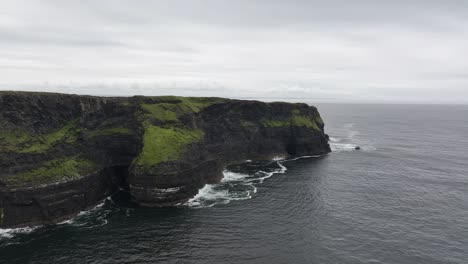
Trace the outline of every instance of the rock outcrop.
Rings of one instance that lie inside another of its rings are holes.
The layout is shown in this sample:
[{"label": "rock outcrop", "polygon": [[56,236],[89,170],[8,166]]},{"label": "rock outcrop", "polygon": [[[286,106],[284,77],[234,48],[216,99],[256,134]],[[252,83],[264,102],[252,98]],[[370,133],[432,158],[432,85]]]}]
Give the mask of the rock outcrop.
[{"label": "rock outcrop", "polygon": [[270,159],[276,156],[293,156],[326,154],[330,151],[322,120],[316,108],[308,105],[277,102],[273,103],[215,98],[195,98],[170,96],[152,97],[97,97],[46,93],[0,92],[0,227],[15,227],[61,221],[95,205],[119,189],[127,190],[136,204],[153,207],[170,206],[182,203],[194,196],[205,184],[218,182],[222,177],[222,171],[226,165],[252,159]]}]

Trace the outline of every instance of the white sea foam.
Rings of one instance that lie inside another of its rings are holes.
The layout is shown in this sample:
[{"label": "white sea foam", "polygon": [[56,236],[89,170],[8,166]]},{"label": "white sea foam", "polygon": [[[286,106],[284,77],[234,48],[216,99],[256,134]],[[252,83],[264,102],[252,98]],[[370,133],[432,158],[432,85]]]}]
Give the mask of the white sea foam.
[{"label": "white sea foam", "polygon": [[249,177],[249,175],[247,174],[238,173],[226,170],[224,170],[223,173],[223,178],[221,181],[221,182],[225,182],[240,181],[245,179]]},{"label": "white sea foam", "polygon": [[110,196],[89,210],[85,210],[81,211],[75,216],[67,220],[57,223],[57,225],[69,225],[82,226],[86,224],[87,223],[78,223],[80,219],[89,215],[92,213],[97,211],[101,209],[105,204],[106,200],[112,201],[111,200]]},{"label": "white sea foam", "polygon": [[264,175],[257,178],[252,179],[252,181],[255,181],[259,183],[263,183],[265,179],[267,179],[273,176],[274,174],[274,172],[267,172],[263,171],[259,171],[255,174],[260,174]]},{"label": "white sea foam", "polygon": [[106,200],[110,200],[110,197],[106,198],[105,200],[98,204],[94,207],[88,210],[80,211],[77,215],[76,217],[87,215],[88,215],[93,212],[98,210],[104,206]]},{"label": "white sea foam", "polygon": [[348,143],[330,143],[330,145],[332,152],[336,152],[351,151],[356,150],[354,149],[358,146],[357,145]]},{"label": "white sea foam", "polygon": [[0,229],[0,239],[8,238],[12,238],[13,237],[17,234],[27,234],[32,232],[42,226],[36,226],[32,227],[14,228]]},{"label": "white sea foam", "polygon": [[67,220],[57,223],[57,225],[63,225],[75,223],[74,222],[75,217],[72,218]]},{"label": "white sea foam", "polygon": [[187,202],[186,204],[191,207],[201,207],[199,206],[207,207],[211,207],[215,205],[215,203],[209,201],[216,201],[216,200],[220,203],[226,203],[226,199],[229,195],[228,191],[226,190],[215,190],[216,184],[206,184],[203,188],[199,190],[198,194]]},{"label": "white sea foam", "polygon": [[377,150],[377,148],[373,146],[369,145],[361,145],[350,143],[338,143],[330,142],[330,145],[332,152],[348,152],[356,150],[356,147],[360,146],[359,147],[361,151],[369,152],[367,151],[373,151]]},{"label": "white sea foam", "polygon": [[183,205],[185,206],[194,207],[211,207],[218,204],[226,204],[235,201],[251,199],[258,190],[256,185],[263,183],[265,179],[267,179],[278,173],[285,173],[287,169],[282,163],[286,161],[283,156],[279,162],[278,158],[275,162],[277,164],[278,168],[272,171],[258,171],[253,174],[238,173],[227,170],[223,171],[224,176],[220,183],[216,184],[208,184],[199,190],[198,194]]},{"label": "white sea foam", "polygon": [[[105,202],[106,201],[103,201],[91,209],[89,210],[79,212],[76,216],[58,223],[56,224],[59,225],[74,225],[81,226],[87,224],[85,223],[76,223],[78,219],[87,215],[88,215],[93,212],[97,211],[104,206]],[[25,234],[30,233],[37,229],[41,227],[42,226],[34,226],[32,227],[14,228],[0,229],[0,239],[7,238],[11,238],[15,236],[17,234]],[[107,220],[103,219],[102,218],[102,222],[107,223]],[[110,199],[109,197],[105,200]]]},{"label": "white sea foam", "polygon": [[354,124],[355,123],[347,123],[349,124],[345,124],[344,127],[348,129],[349,129],[353,128]]},{"label": "white sea foam", "polygon": [[295,161],[301,159],[314,158],[318,158],[324,156],[322,155],[313,155],[309,156],[301,156],[289,159],[288,159],[282,162],[284,162]]},{"label": "white sea foam", "polygon": [[356,150],[356,147],[360,146],[359,147],[361,151],[375,151],[376,149],[375,147],[370,145],[361,138],[359,138],[360,132],[356,130],[354,124],[350,123],[343,126],[344,130],[339,133],[343,136],[342,138],[336,137],[330,137],[330,141],[329,141],[332,152],[348,152]]},{"label": "white sea foam", "polygon": [[286,172],[287,170],[287,169],[281,162],[277,162],[277,163],[280,168],[280,170],[274,173],[281,173],[281,174]]},{"label": "white sea foam", "polygon": [[280,161],[285,159],[285,157],[283,156],[276,156],[271,160],[276,161]]}]

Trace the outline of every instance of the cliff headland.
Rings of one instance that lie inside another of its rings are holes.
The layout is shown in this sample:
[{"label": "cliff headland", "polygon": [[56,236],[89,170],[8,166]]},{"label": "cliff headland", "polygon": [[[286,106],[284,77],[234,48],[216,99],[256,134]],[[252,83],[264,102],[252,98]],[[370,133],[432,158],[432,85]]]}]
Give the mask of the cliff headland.
[{"label": "cliff headland", "polygon": [[328,137],[324,132],[324,124],[316,108],[302,103],[265,102],[214,98],[164,96],[154,97],[101,97],[61,94],[0,91],[0,227],[15,227],[59,222],[75,215],[80,211],[88,209],[120,189],[128,192],[135,204],[152,207],[171,206],[185,202],[196,194],[206,183],[216,183],[223,178],[222,172],[226,165],[250,160],[264,160],[279,156],[296,156],[325,154],[329,152]]}]

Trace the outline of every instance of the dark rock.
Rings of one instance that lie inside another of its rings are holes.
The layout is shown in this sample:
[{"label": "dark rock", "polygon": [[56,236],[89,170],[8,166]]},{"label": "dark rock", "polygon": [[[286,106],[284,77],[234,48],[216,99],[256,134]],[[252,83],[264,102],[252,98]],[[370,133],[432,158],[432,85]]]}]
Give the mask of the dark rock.
[{"label": "dark rock", "polygon": [[143,97],[139,96],[127,98],[96,97],[46,93],[0,92],[0,227],[9,227],[53,223],[72,217],[80,211],[92,207],[119,189],[128,191],[137,205],[154,207],[169,206],[184,202],[193,197],[205,184],[219,182],[223,177],[222,172],[225,166],[247,160],[264,160],[279,156],[319,155],[329,153],[328,137],[324,132],[324,125],[316,108],[303,104],[233,100],[219,98]]}]

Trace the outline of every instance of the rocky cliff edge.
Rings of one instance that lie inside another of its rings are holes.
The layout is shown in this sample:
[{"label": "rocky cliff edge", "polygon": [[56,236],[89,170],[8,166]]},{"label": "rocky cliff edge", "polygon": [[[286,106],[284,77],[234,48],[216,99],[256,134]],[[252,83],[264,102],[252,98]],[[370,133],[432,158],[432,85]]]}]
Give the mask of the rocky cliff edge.
[{"label": "rocky cliff edge", "polygon": [[0,92],[0,228],[52,223],[72,217],[80,211],[90,208],[119,189],[129,192],[134,202],[142,206],[159,207],[180,204],[194,196],[205,184],[218,182],[226,165],[247,160],[264,160],[279,156],[321,155],[330,152],[327,136],[324,132],[324,124],[316,108],[302,103],[295,104],[279,102],[269,103],[219,98],[205,98],[166,96],[150,97],[100,97],[45,93],[13,92]]}]

